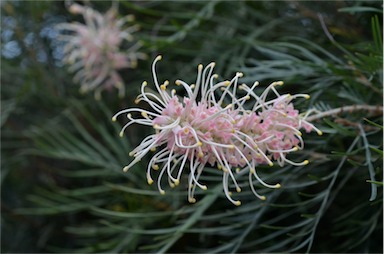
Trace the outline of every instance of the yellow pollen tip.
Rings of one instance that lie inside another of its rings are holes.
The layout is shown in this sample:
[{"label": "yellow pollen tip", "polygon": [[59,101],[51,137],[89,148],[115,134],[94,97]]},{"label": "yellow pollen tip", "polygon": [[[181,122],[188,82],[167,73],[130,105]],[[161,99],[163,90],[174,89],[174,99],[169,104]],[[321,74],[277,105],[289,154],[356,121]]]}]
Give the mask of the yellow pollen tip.
[{"label": "yellow pollen tip", "polygon": [[144,118],[148,118],[148,114],[145,112],[141,112],[141,114]]},{"label": "yellow pollen tip", "polygon": [[204,144],[202,142],[198,141],[197,144],[198,146],[202,146]]},{"label": "yellow pollen tip", "polygon": [[199,70],[202,70],[203,69],[203,65],[201,64],[199,64],[198,67]]},{"label": "yellow pollen tip", "polygon": [[228,86],[232,83],[229,81],[225,81],[224,84],[226,86]]},{"label": "yellow pollen tip", "polygon": [[117,88],[120,88],[124,85],[120,82],[118,82],[116,85]]},{"label": "yellow pollen tip", "polygon": [[281,86],[285,83],[283,81],[278,81],[274,83],[277,85]]},{"label": "yellow pollen tip", "polygon": [[246,97],[245,95],[245,100],[250,100],[251,97],[248,95]]},{"label": "yellow pollen tip", "polygon": [[273,167],[271,166],[275,165],[271,162],[269,162],[269,166]]},{"label": "yellow pollen tip", "polygon": [[112,119],[113,122],[117,121],[117,120],[116,116],[113,116]]},{"label": "yellow pollen tip", "polygon": [[216,167],[220,170],[223,168],[221,167],[223,166],[219,165]]},{"label": "yellow pollen tip", "polygon": [[237,206],[240,206],[241,204],[241,202],[240,201],[236,201],[233,203]]},{"label": "yellow pollen tip", "polygon": [[310,99],[310,95],[305,94],[307,95],[303,96],[306,98],[304,99]]},{"label": "yellow pollen tip", "polygon": [[133,156],[134,154],[135,153],[131,152],[130,151],[129,156]]},{"label": "yellow pollen tip", "polygon": [[265,199],[266,201],[266,197],[264,196],[260,196],[260,199],[264,201]]},{"label": "yellow pollen tip", "polygon": [[123,131],[119,133],[119,136],[122,137],[124,136],[124,132]]},{"label": "yellow pollen tip", "polygon": [[235,172],[236,170],[236,173],[238,173],[240,172],[240,168],[236,168]]},{"label": "yellow pollen tip", "polygon": [[198,155],[199,158],[202,158],[204,156],[203,152],[199,152]]},{"label": "yellow pollen tip", "polygon": [[304,160],[303,163],[304,165],[308,165],[309,164],[309,160]]},{"label": "yellow pollen tip", "polygon": [[165,191],[164,190],[160,190],[160,194],[163,195],[165,195]]},{"label": "yellow pollen tip", "polygon": [[150,150],[151,152],[155,152],[156,151],[156,147],[152,147]]},{"label": "yellow pollen tip", "polygon": [[155,59],[155,61],[158,61],[162,59],[162,55],[158,55]]},{"label": "yellow pollen tip", "polygon": [[156,124],[152,127],[155,129],[159,129],[161,127],[157,124]]},{"label": "yellow pollen tip", "polygon": [[159,169],[159,166],[155,164],[153,166],[152,164],[152,169],[157,170]]},{"label": "yellow pollen tip", "polygon": [[188,198],[188,201],[191,203],[196,203],[196,199],[194,198]]},{"label": "yellow pollen tip", "polygon": [[131,22],[135,20],[135,16],[133,15],[129,15],[127,16],[126,17],[128,22]]},{"label": "yellow pollen tip", "polygon": [[300,149],[298,147],[294,147],[293,150],[294,151],[298,151]]},{"label": "yellow pollen tip", "polygon": [[302,136],[302,132],[298,131],[298,135],[301,136]]},{"label": "yellow pollen tip", "polygon": [[174,183],[169,183],[170,187],[173,188],[176,186]]},{"label": "yellow pollen tip", "polygon": [[211,77],[216,78],[220,77],[217,75],[219,74],[215,74]]},{"label": "yellow pollen tip", "polygon": [[177,186],[181,183],[180,182],[177,178],[174,182],[175,186]]},{"label": "yellow pollen tip", "polygon": [[251,174],[254,174],[255,173],[255,169],[253,168],[251,168],[250,171]]},{"label": "yellow pollen tip", "polygon": [[152,179],[149,178],[148,177],[147,182],[149,185],[153,184],[154,181]]},{"label": "yellow pollen tip", "polygon": [[187,134],[189,133],[189,129],[188,128],[184,128],[184,133]]},{"label": "yellow pollen tip", "polygon": [[201,188],[201,189],[206,190],[208,189],[207,186],[203,185]]},{"label": "yellow pollen tip", "polygon": [[192,89],[196,88],[195,87],[195,84],[191,84],[190,87]]},{"label": "yellow pollen tip", "polygon": [[135,99],[134,103],[137,104],[141,101],[139,99]]},{"label": "yellow pollen tip", "polygon": [[237,187],[236,190],[238,193],[241,192],[241,188],[239,187]]},{"label": "yellow pollen tip", "polygon": [[319,130],[318,132],[317,130],[317,134],[320,136],[323,135],[323,132]]},{"label": "yellow pollen tip", "polygon": [[180,82],[180,81],[181,80],[176,80],[175,83],[178,87],[181,83]]},{"label": "yellow pollen tip", "polygon": [[280,185],[279,183],[275,185],[275,188],[281,188],[281,183]]},{"label": "yellow pollen tip", "polygon": [[128,166],[125,166],[123,169],[124,172],[127,172],[129,168]]},{"label": "yellow pollen tip", "polygon": [[147,86],[148,82],[147,84],[147,81],[143,81],[142,85],[145,86]]},{"label": "yellow pollen tip", "polygon": [[161,90],[164,90],[162,91],[166,90],[166,86],[167,85],[163,84],[160,86]]}]

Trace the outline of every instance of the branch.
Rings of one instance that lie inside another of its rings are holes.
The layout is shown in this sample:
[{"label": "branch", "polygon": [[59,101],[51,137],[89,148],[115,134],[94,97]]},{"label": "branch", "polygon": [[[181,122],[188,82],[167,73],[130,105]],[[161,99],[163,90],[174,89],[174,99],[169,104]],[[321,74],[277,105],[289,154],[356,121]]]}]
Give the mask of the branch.
[{"label": "branch", "polygon": [[305,120],[310,121],[311,121],[323,118],[329,116],[333,116],[346,112],[350,113],[355,111],[359,111],[359,110],[371,112],[372,114],[376,114],[383,113],[383,106],[378,105],[374,106],[370,105],[352,105],[350,106],[346,106],[338,108],[333,109],[328,111],[318,113],[318,114],[310,116]]}]

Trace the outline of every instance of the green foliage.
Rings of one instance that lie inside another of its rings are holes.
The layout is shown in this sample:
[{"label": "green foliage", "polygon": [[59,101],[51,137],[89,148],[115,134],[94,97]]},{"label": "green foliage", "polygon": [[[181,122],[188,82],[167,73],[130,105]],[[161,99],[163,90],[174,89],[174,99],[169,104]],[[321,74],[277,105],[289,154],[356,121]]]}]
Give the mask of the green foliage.
[{"label": "green foliage", "polygon": [[[4,252],[68,252],[91,253],[97,252],[120,253],[147,252],[259,253],[280,252],[356,252],[367,253],[382,252],[383,147],[382,140],[382,70],[383,52],[381,11],[379,2],[300,2],[246,1],[119,1],[119,15],[134,14],[141,29],[137,34],[150,60],[139,62],[138,69],[121,71],[127,90],[126,98],[118,99],[116,92],[104,93],[101,101],[95,101],[92,94],[80,95],[71,77],[59,61],[62,48],[53,30],[55,24],[76,18],[65,11],[63,2],[9,2],[2,3],[2,91],[1,95],[2,181],[2,246]],[[222,192],[222,180],[216,169],[206,168],[207,175],[200,180],[214,186],[206,191],[197,191],[197,204],[187,203],[187,178],[178,187],[166,190],[166,195],[160,195],[156,187],[147,185],[145,175],[148,157],[125,173],[121,169],[132,160],[127,154],[152,130],[132,126],[123,138],[118,137],[122,124],[112,123],[111,116],[119,110],[131,106],[143,80],[151,84],[150,63],[158,53],[165,58],[159,66],[159,81],[168,79],[171,84],[178,78],[193,83],[199,63],[217,62],[215,71],[223,80],[239,70],[245,74],[240,82],[249,83],[260,80],[260,90],[272,81],[282,80],[286,83],[280,90],[290,93],[309,93],[310,101],[298,101],[296,105],[302,111],[312,107],[323,112],[350,105],[377,105],[377,110],[357,110],[313,120],[325,135],[303,134],[307,146],[294,160],[308,159],[311,163],[302,167],[259,167],[258,172],[266,182],[281,182],[280,190],[259,190],[268,200],[259,201],[247,187],[247,178],[239,178],[242,206],[236,207],[229,203]],[[98,10],[106,11],[112,3],[95,1],[88,3]],[[323,18],[316,13],[326,13]]]}]

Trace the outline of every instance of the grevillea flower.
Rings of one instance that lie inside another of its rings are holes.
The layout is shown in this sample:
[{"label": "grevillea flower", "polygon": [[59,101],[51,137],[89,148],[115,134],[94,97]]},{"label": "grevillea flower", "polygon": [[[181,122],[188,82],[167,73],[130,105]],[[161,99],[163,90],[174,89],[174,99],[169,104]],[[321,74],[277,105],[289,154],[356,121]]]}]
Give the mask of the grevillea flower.
[{"label": "grevillea flower", "polygon": [[[139,42],[135,42],[132,33],[137,31],[138,27],[134,25],[126,27],[128,22],[133,21],[133,16],[129,15],[119,19],[117,17],[117,12],[116,8],[112,8],[104,15],[90,8],[76,4],[72,4],[69,8],[69,11],[74,14],[82,14],[85,22],[85,25],[77,22],[59,24],[57,28],[64,32],[59,38],[66,42],[64,50],[64,55],[63,62],[70,65],[69,71],[76,73],[74,77],[74,82],[79,82],[81,86],[80,91],[82,92],[95,91],[95,96],[98,100],[103,89],[109,90],[113,87],[118,88],[120,97],[124,96],[125,91],[122,79],[116,70],[124,68],[135,68],[137,64],[137,60],[146,58],[143,53],[137,52],[141,45]],[[119,50],[124,42],[129,42],[131,46],[124,53]]]},{"label": "grevillea flower", "polygon": [[[162,57],[158,56],[154,61],[152,67],[154,83],[157,92],[150,92],[145,80],[142,85],[141,93],[137,98],[136,103],[144,101],[153,109],[152,111],[136,108],[124,109],[112,117],[114,122],[120,114],[126,114],[129,121],[122,129],[120,134],[122,137],[126,128],[133,124],[139,124],[154,127],[155,133],[147,137],[129,154],[135,158],[128,166],[124,167],[125,172],[151,151],[155,152],[148,164],[146,176],[149,184],[154,182],[151,174],[152,170],[159,171],[157,183],[160,193],[165,193],[162,187],[162,179],[165,174],[171,187],[179,185],[183,172],[189,169],[188,188],[188,198],[189,202],[195,202],[194,194],[196,187],[206,190],[207,186],[199,182],[199,178],[203,173],[206,166],[216,167],[223,172],[223,189],[226,196],[233,204],[240,205],[240,201],[232,199],[229,188],[232,181],[237,193],[241,191],[236,179],[235,175],[239,173],[248,173],[250,188],[257,197],[264,201],[265,197],[257,193],[253,184],[255,179],[262,185],[269,188],[279,188],[280,184],[269,184],[264,182],[257,173],[257,166],[264,164],[272,166],[275,161],[281,166],[286,163],[298,166],[308,164],[308,159],[301,162],[295,162],[287,158],[288,153],[303,149],[304,143],[300,129],[303,128],[308,132],[315,129],[320,136],[322,132],[306,120],[307,114],[299,114],[290,101],[299,97],[309,98],[309,95],[301,94],[292,95],[288,94],[280,95],[275,88],[282,85],[281,81],[270,84],[261,95],[256,95],[253,90],[260,83],[256,82],[250,87],[244,84],[238,86],[238,81],[244,74],[238,73],[229,81],[216,82],[218,75],[213,73],[215,63],[210,64],[204,68],[199,64],[196,84],[189,85],[181,80],[176,80],[175,85],[184,87],[185,95],[182,99],[176,95],[176,89],[168,91],[169,81],[159,84],[156,73],[155,65]],[[245,105],[252,105],[246,110]],[[133,117],[141,114],[140,118]]]}]

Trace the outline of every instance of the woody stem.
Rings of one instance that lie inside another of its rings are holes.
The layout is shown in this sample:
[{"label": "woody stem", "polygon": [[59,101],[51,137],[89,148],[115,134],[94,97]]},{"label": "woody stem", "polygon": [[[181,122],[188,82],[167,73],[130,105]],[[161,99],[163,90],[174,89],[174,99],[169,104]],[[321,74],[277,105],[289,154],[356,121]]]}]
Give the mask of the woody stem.
[{"label": "woody stem", "polygon": [[361,110],[364,111],[370,112],[374,114],[383,113],[383,106],[375,105],[377,106],[367,105],[353,105],[349,106],[346,106],[337,108],[327,111],[318,113],[318,114],[310,116],[305,120],[311,121],[323,118],[324,117],[331,116],[339,114],[346,112],[352,112]]}]

